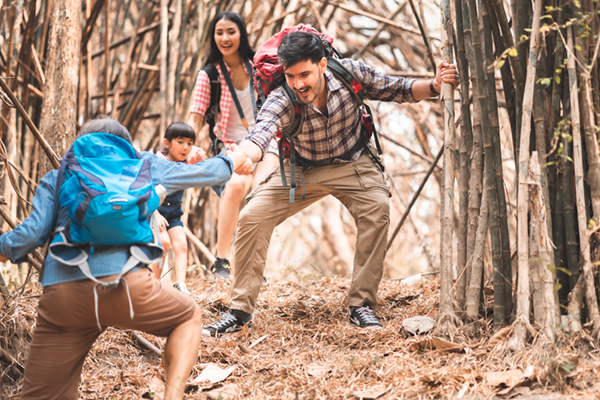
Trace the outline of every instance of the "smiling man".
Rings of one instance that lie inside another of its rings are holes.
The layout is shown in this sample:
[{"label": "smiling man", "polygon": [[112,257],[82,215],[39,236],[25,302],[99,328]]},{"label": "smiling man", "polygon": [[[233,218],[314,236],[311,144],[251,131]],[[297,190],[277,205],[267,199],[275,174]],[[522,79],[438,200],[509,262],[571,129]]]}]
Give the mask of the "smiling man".
[{"label": "smiling man", "polygon": [[[248,204],[241,213],[235,245],[231,294],[231,309],[219,322],[204,329],[204,334],[217,336],[221,334],[239,330],[250,322],[261,285],[269,243],[275,227],[293,215],[326,196],[331,195],[340,200],[354,218],[357,226],[357,239],[352,280],[348,295],[349,317],[350,323],[361,328],[382,328],[381,324],[372,311],[377,304],[377,289],[382,276],[389,226],[389,207],[390,187],[381,167],[381,162],[368,147],[372,145],[362,138],[362,111],[345,85],[328,70],[324,47],[319,36],[305,32],[294,32],[284,36],[278,49],[278,62],[283,65],[286,82],[302,104],[303,122],[300,133],[293,139],[297,158],[295,176],[301,177],[303,194],[290,201],[290,188],[283,185],[280,173],[272,173],[247,198]],[[366,99],[398,102],[414,102],[438,95],[443,81],[458,87],[458,77],[455,66],[444,62],[438,65],[435,80],[412,80],[385,75],[358,61],[343,59],[340,63],[356,77],[362,86]],[[257,118],[256,124],[250,135],[239,145],[254,162],[259,161],[267,149],[270,140],[290,126],[293,108],[281,87],[270,93]],[[288,159],[284,163],[286,180],[290,182],[292,165]]]}]

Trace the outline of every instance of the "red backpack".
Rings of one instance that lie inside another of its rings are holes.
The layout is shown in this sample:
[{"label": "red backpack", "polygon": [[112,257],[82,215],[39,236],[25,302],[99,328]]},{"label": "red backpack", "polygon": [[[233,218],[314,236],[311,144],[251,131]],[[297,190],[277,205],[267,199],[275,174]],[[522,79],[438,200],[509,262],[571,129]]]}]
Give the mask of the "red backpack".
[{"label": "red backpack", "polygon": [[[304,120],[302,109],[303,105],[298,101],[295,94],[286,82],[282,65],[278,64],[277,51],[283,37],[290,33],[299,31],[312,33],[320,36],[327,54],[327,67],[339,81],[344,84],[359,106],[362,113],[362,140],[357,141],[356,145],[344,154],[335,158],[340,159],[349,159],[363,146],[372,154],[367,144],[374,135],[378,154],[382,154],[381,148],[376,133],[370,108],[363,101],[364,93],[361,83],[339,60],[341,56],[333,47],[333,39],[329,36],[319,32],[313,28],[301,24],[283,30],[270,38],[259,47],[254,56],[254,87],[258,94],[257,109],[260,110],[270,92],[281,86],[284,94],[292,106],[293,112],[290,125],[286,130],[277,133],[278,144],[280,157],[280,169],[283,185],[287,186],[283,163],[283,158],[290,158],[291,170],[290,204],[294,202],[294,196],[296,187],[295,174],[296,159],[300,159],[303,166],[317,166],[332,165],[334,158],[317,161],[309,160],[302,157],[296,152],[293,140],[301,131]],[[377,157],[373,157],[383,170],[383,165],[379,162]],[[304,199],[304,192],[300,198]]]}]

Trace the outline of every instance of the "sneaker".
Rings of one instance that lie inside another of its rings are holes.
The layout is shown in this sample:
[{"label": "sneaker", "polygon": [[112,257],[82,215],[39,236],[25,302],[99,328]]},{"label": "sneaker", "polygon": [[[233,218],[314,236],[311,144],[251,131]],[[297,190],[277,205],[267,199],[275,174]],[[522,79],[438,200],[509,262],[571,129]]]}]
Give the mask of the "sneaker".
[{"label": "sneaker", "polygon": [[188,296],[192,296],[192,294],[190,290],[187,287],[185,283],[180,281],[177,281],[173,283],[173,287],[182,293],[188,295]]},{"label": "sneaker", "polygon": [[230,276],[230,272],[231,266],[229,261],[225,258],[219,258],[217,257],[215,261],[211,267],[210,270],[214,275],[220,278],[225,280],[229,280]]},{"label": "sneaker", "polygon": [[382,328],[382,325],[373,313],[373,311],[367,306],[351,308],[349,313],[350,319],[350,323],[357,326],[361,328],[373,327],[374,328]]},{"label": "sneaker", "polygon": [[251,326],[251,321],[245,322],[240,319],[229,313],[222,313],[221,315],[222,319],[216,323],[207,327],[202,330],[202,334],[206,336],[213,336],[217,337],[225,333],[232,333],[240,331],[244,325]]}]

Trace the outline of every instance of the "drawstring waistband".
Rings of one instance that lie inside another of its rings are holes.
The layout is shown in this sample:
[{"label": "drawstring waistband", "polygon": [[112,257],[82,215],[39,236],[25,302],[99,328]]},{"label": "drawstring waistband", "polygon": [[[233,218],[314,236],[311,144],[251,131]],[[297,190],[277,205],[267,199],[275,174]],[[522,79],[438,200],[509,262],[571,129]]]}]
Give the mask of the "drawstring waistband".
[{"label": "drawstring waistband", "polygon": [[134,316],[134,312],[129,287],[127,282],[124,276],[120,276],[117,280],[109,282],[105,282],[99,281],[94,285],[94,302],[95,314],[98,328],[102,332],[102,327],[99,319],[98,298],[98,294],[97,289],[99,285],[104,289],[115,289],[119,286],[121,282],[124,284],[127,295],[129,306],[130,313],[130,317],[133,321]]}]

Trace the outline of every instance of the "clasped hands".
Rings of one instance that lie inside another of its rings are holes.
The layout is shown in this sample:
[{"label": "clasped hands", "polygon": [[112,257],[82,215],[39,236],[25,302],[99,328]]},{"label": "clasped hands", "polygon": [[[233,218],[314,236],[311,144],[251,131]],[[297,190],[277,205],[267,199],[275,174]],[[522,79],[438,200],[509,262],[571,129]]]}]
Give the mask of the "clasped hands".
[{"label": "clasped hands", "polygon": [[236,145],[234,144],[230,146],[229,150],[226,151],[225,156],[231,158],[234,164],[234,172],[240,175],[247,175],[251,173],[253,169],[253,163],[244,150]]}]

